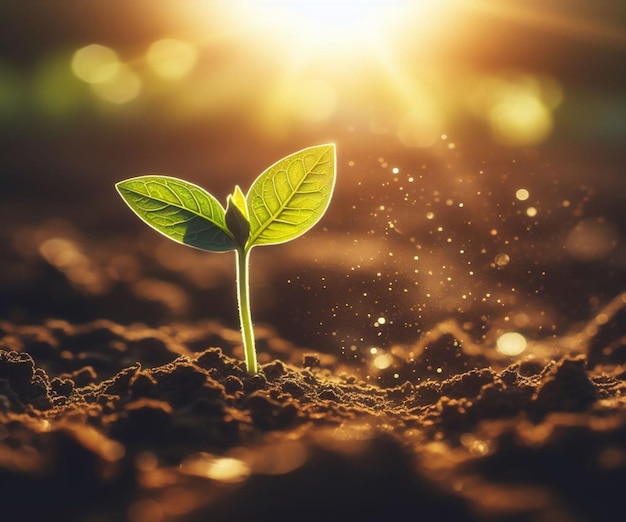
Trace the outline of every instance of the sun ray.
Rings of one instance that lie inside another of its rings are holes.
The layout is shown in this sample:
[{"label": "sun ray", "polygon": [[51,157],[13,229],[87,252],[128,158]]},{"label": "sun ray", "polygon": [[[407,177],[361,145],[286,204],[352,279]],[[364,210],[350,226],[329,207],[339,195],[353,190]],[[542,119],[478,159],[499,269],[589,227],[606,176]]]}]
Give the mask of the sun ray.
[{"label": "sun ray", "polygon": [[464,9],[542,29],[574,39],[592,42],[612,47],[626,48],[626,30],[606,22],[600,22],[587,17],[576,16],[570,12],[552,10],[543,3],[525,7],[518,2],[495,2],[484,0],[472,0],[462,4]]}]

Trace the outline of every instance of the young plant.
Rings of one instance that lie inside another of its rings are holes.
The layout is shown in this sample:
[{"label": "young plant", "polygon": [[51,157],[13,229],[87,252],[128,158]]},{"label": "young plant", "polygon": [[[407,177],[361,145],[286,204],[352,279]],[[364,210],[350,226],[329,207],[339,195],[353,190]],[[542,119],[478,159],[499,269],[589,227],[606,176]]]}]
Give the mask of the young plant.
[{"label": "young plant", "polygon": [[116,183],[116,189],[127,204],[143,221],[160,233],[177,242],[202,250],[216,252],[235,251],[237,266],[236,274],[239,315],[247,370],[253,374],[258,372],[258,368],[250,307],[249,286],[249,258],[252,247],[284,243],[302,235],[318,222],[328,207],[335,184],[336,161],[334,144],[326,144],[303,149],[282,159],[264,171],[252,184],[246,196],[237,185],[227,199],[226,209],[209,193],[197,185],[173,177],[154,175],[140,176]]}]

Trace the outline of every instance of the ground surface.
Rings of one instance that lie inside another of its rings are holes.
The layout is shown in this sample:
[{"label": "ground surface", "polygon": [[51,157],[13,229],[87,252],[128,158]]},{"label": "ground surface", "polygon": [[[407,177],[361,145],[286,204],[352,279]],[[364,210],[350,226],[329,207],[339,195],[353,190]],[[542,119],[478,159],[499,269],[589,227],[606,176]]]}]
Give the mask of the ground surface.
[{"label": "ground surface", "polygon": [[[56,183],[35,176],[42,169],[21,155],[22,175],[2,202],[2,276],[0,336],[0,490],[3,520],[172,522],[215,520],[392,520],[585,521],[614,520],[623,515],[623,488],[626,483],[626,308],[622,197],[617,162],[542,153],[501,151],[472,160],[469,152],[444,146],[432,153],[397,151],[397,146],[345,137],[339,142],[340,181],[328,216],[310,236],[286,245],[252,252],[253,299],[262,372],[253,377],[244,372],[234,301],[232,256],[196,252],[174,244],[141,227],[112,190],[112,182],[122,177],[111,163],[88,183],[74,172],[98,161],[51,164]],[[518,356],[496,350],[498,336],[508,331],[522,332],[528,345]],[[226,176],[215,182],[218,193],[244,181]],[[517,189],[528,188],[532,198],[524,203],[514,197]],[[49,141],[40,155],[53,158],[57,143]],[[184,160],[179,172],[161,172],[186,178]]]}]

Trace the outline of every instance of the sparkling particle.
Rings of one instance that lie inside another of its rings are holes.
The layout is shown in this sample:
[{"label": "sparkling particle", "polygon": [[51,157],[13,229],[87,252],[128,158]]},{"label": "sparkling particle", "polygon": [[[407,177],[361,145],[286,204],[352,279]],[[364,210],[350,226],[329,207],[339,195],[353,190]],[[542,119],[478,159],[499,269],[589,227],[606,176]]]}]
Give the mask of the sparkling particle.
[{"label": "sparkling particle", "polygon": [[502,267],[502,266],[506,266],[510,261],[510,256],[504,253],[501,253],[496,255],[494,260],[496,265]]},{"label": "sparkling particle", "polygon": [[527,207],[526,214],[530,217],[534,217],[536,216],[538,212],[536,208],[534,207],[529,207],[528,209]]},{"label": "sparkling particle", "polygon": [[526,189],[518,189],[516,192],[516,198],[520,201],[526,201],[529,197],[529,191]]}]

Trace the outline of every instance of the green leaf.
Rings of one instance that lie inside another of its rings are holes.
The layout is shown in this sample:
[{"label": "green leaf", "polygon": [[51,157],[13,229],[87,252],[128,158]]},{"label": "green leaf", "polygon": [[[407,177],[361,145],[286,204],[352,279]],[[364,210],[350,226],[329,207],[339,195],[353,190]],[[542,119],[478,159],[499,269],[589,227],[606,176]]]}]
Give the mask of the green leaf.
[{"label": "green leaf", "polygon": [[316,224],[326,211],[334,189],[336,167],[335,144],[326,144],[307,148],[287,156],[264,171],[253,183],[247,195],[247,206],[250,223],[250,234],[247,245],[248,249],[258,245],[268,245],[282,243],[293,239],[303,234]]},{"label": "green leaf", "polygon": [[238,246],[243,249],[245,246],[249,237],[250,229],[250,224],[247,216],[246,201],[244,196],[239,186],[237,185],[232,195],[229,195],[227,199],[227,206],[225,216],[225,222],[229,230],[233,236]]},{"label": "green leaf", "polygon": [[149,175],[124,180],[116,184],[116,188],[123,199],[136,214],[151,227],[174,241],[203,250],[221,252],[235,249],[236,245],[225,223],[225,211],[217,199],[203,189],[193,184],[172,177]]},{"label": "green leaf", "polygon": [[240,211],[246,219],[249,219],[246,204],[246,197],[243,193],[239,185],[235,185],[233,193],[230,197],[233,203]]}]

